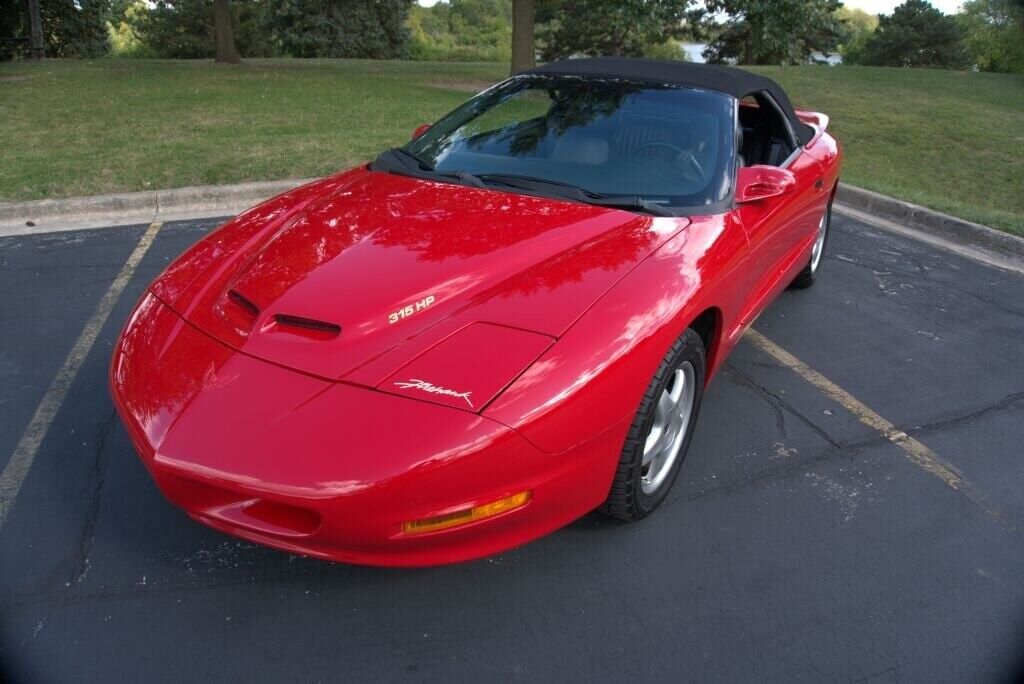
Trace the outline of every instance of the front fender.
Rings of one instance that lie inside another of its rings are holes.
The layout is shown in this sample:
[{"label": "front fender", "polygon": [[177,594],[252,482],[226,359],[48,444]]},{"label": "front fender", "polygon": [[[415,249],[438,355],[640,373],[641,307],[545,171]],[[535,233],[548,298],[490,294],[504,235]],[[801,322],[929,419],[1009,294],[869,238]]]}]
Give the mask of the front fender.
[{"label": "front fender", "polygon": [[[668,348],[695,318],[710,308],[717,309],[722,325],[717,327],[728,331],[735,323],[747,282],[742,268],[747,252],[746,238],[741,226],[728,214],[694,218],[691,225],[673,237],[610,290],[484,412],[486,416],[513,428],[544,452],[561,453],[612,427],[627,428],[642,395]],[[709,379],[727,350],[719,347],[710,359]]]}]

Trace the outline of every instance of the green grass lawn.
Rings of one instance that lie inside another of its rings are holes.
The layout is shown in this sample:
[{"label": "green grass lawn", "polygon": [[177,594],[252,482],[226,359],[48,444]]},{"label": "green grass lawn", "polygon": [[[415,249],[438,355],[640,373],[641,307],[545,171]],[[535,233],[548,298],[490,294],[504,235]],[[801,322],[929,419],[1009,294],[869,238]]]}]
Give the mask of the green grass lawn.
[{"label": "green grass lawn", "polygon": [[[0,64],[0,200],[22,200],[158,188],[321,175],[370,158],[383,148],[404,142],[417,124],[434,120],[481,87],[504,76],[505,65],[343,60],[250,60],[240,67],[220,67],[207,62],[102,60]],[[846,153],[844,181],[1024,235],[1024,76],[859,67],[758,68],[783,83],[796,105],[827,112]]]},{"label": "green grass lawn", "polygon": [[843,181],[967,219],[1024,235],[1024,77],[1020,75],[863,67],[805,67],[801,68],[761,68],[755,70],[780,82],[797,106],[825,112],[831,117],[830,129],[840,141],[845,153]]}]

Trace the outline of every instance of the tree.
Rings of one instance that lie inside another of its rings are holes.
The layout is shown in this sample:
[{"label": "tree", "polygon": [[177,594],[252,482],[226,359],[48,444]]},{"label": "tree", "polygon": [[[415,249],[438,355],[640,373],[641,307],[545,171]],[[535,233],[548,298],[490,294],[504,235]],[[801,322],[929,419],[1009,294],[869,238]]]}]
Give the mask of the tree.
[{"label": "tree", "polygon": [[212,6],[208,0],[159,0],[146,12],[135,16],[135,31],[146,50],[156,57],[170,59],[210,58],[214,56],[215,35],[213,28]]},{"label": "tree", "polygon": [[509,63],[512,53],[512,2],[508,0],[451,0],[447,2],[438,2],[428,8],[414,3],[411,7],[407,24],[410,35],[409,52],[414,59],[449,61],[499,61]]},{"label": "tree", "polygon": [[40,60],[45,58],[45,45],[43,40],[43,36],[41,14],[39,0],[28,0],[27,4],[28,8],[30,31],[30,55],[32,59]]},{"label": "tree", "polygon": [[[109,44],[106,27],[106,20],[110,12],[110,0],[0,0],[0,37],[27,39],[29,46],[29,58],[41,59],[47,56],[63,58],[99,57],[109,53]],[[0,52],[0,57],[7,57],[7,53]]]},{"label": "tree", "polygon": [[709,0],[705,5],[709,21],[715,21],[716,14],[725,13],[729,18],[715,33],[704,53],[705,58],[712,63],[735,62],[741,64],[805,64],[813,52],[832,53],[844,36],[843,25],[835,13],[841,4],[839,0]]},{"label": "tree", "polygon": [[836,10],[835,16],[843,26],[845,35],[837,49],[843,60],[843,64],[858,64],[862,61],[864,48],[878,26],[878,17],[859,9],[852,9],[844,6]]},{"label": "tree", "polygon": [[664,60],[689,61],[689,57],[683,47],[683,43],[679,39],[671,38],[661,43],[649,43],[643,47],[642,55],[646,58]]},{"label": "tree", "polygon": [[151,52],[143,43],[139,33],[139,28],[149,10],[146,0],[132,0],[113,4],[110,17],[107,22],[107,30],[113,56],[120,57],[143,57],[150,56]]},{"label": "tree", "polygon": [[[239,56],[354,57],[385,59],[407,57],[409,36],[405,22],[412,0],[280,0],[272,3],[265,0],[223,0],[230,14],[231,33]],[[145,9],[137,13],[125,11],[124,20],[130,24],[141,45],[137,54],[172,59],[199,58],[216,58],[219,41],[216,28],[215,0],[156,0],[150,4],[147,0]],[[502,44],[508,49],[510,32],[503,37]]]},{"label": "tree", "polygon": [[547,24],[544,36],[546,44],[542,53],[545,61],[580,54],[595,56],[641,56],[650,45],[664,43],[681,32],[693,0],[549,0],[538,7],[537,20]]},{"label": "tree", "polygon": [[1024,0],[970,0],[963,4],[958,20],[964,35],[964,44],[974,64],[983,71],[1024,73]]},{"label": "tree", "polygon": [[241,62],[235,43],[230,10],[227,0],[214,0],[214,20],[216,45],[215,62],[236,64]]},{"label": "tree", "polygon": [[[108,29],[117,50],[127,43],[130,56],[153,57],[172,59],[216,59],[218,42],[213,0],[158,0],[150,6],[149,0],[134,0],[125,6],[120,17],[115,13]],[[278,55],[268,38],[266,26],[267,3],[262,0],[232,0],[227,3],[231,19],[231,30],[237,54],[249,57]]]},{"label": "tree", "polygon": [[[109,12],[109,0],[40,0],[38,4],[41,30],[47,56],[63,58],[90,58],[103,56],[110,51],[105,22]],[[34,30],[35,26],[30,26],[30,31]]]},{"label": "tree", "polygon": [[879,16],[879,27],[865,45],[863,64],[880,66],[962,68],[967,66],[968,60],[963,46],[961,30],[956,19],[943,14],[925,0],[908,0],[893,10],[892,16]]},{"label": "tree", "polygon": [[534,29],[535,15],[534,0],[513,0],[511,66],[510,70],[512,75],[535,66],[535,48]]},{"label": "tree", "polygon": [[402,59],[408,57],[409,33],[406,22],[413,0],[280,0],[268,14],[267,27],[274,42],[284,54],[296,57],[343,57],[381,59]]}]

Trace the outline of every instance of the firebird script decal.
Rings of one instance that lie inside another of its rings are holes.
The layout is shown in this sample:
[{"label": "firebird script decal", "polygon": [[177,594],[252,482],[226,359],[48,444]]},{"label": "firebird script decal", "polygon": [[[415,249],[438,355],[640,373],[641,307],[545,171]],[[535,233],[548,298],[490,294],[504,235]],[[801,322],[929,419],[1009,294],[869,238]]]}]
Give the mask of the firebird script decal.
[{"label": "firebird script decal", "polygon": [[474,408],[471,399],[470,399],[472,392],[459,392],[446,388],[434,385],[428,381],[417,379],[411,379],[404,382],[395,382],[394,385],[404,389],[417,389],[429,393],[464,399],[470,408]]},{"label": "firebird script decal", "polygon": [[433,294],[389,314],[388,318],[389,324],[394,324],[419,312],[424,310],[434,304],[437,299]]}]

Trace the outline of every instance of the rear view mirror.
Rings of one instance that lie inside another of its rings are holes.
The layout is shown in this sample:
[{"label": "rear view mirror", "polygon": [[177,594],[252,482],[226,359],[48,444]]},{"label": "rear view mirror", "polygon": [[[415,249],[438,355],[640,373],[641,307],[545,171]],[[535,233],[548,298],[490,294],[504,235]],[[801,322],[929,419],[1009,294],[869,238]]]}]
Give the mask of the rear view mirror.
[{"label": "rear view mirror", "polygon": [[414,140],[422,135],[431,128],[431,124],[422,124],[415,128],[412,134],[412,139]]},{"label": "rear view mirror", "polygon": [[786,194],[796,187],[796,179],[793,173],[788,170],[773,166],[759,165],[740,168],[737,176],[736,203],[750,203]]}]

